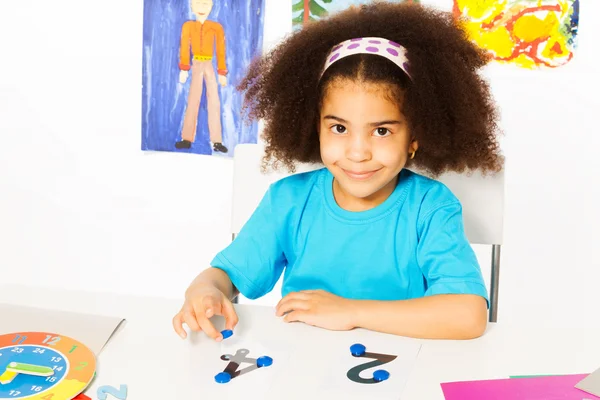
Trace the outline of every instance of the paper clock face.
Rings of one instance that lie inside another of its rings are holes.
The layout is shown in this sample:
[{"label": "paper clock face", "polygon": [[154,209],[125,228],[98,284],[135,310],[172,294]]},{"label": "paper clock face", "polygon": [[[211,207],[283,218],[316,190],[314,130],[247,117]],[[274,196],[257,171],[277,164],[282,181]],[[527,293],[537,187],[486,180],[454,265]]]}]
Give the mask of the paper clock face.
[{"label": "paper clock face", "polygon": [[0,336],[0,399],[57,400],[69,400],[80,394],[89,384],[95,375],[96,361],[94,353],[83,344],[71,338],[51,333],[41,332],[20,332]]}]

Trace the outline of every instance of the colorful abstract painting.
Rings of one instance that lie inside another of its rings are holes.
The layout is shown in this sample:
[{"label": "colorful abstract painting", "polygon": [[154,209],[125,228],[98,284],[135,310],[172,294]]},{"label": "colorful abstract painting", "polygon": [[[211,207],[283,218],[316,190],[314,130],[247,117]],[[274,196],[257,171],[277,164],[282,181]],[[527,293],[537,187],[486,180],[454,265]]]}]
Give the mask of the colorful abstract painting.
[{"label": "colorful abstract painting", "polygon": [[579,15],[579,0],[454,0],[453,11],[455,17],[463,19],[465,27],[473,41],[488,51],[494,60],[503,63],[509,63],[526,69],[555,68],[565,65],[573,58],[576,45]]},{"label": "colorful abstract painting", "polygon": [[[293,0],[292,8],[293,14],[293,25],[294,29],[298,29],[310,21],[315,21],[333,13],[341,11],[351,6],[355,6],[373,2],[373,0]],[[409,2],[420,3],[420,0],[390,0],[390,2]]]},{"label": "colorful abstract painting", "polygon": [[264,0],[144,0],[142,119],[142,150],[169,151],[213,155],[232,156],[235,146],[240,143],[256,143],[258,130],[257,123],[249,125],[242,117],[242,95],[234,88],[244,75],[252,59],[262,52],[264,18]]}]

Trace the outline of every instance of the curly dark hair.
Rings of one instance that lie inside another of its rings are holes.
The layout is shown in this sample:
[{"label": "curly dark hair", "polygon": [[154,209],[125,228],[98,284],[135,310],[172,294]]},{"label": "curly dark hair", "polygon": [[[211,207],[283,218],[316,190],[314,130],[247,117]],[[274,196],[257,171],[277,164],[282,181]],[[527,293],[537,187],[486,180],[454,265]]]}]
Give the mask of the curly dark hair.
[{"label": "curly dark hair", "polygon": [[[318,126],[320,105],[329,83],[334,79],[349,79],[367,82],[388,84],[408,121],[411,134],[420,143],[417,156],[407,164],[433,176],[449,171],[461,172],[479,169],[484,173],[501,170],[503,162],[498,141],[498,113],[487,83],[476,71],[488,63],[489,57],[469,39],[457,20],[451,14],[419,4],[376,2],[364,6],[354,7],[308,25],[287,37],[265,56],[253,60],[246,75],[237,88],[245,93],[244,110],[251,119],[263,119],[265,148],[264,169],[269,163],[275,169],[282,163],[291,171],[295,171],[295,164],[321,162],[319,145]],[[349,56],[337,61],[320,78],[327,56],[332,47],[346,40],[358,37],[380,37],[399,43],[407,49],[410,79],[395,64],[381,56],[360,54]]]}]

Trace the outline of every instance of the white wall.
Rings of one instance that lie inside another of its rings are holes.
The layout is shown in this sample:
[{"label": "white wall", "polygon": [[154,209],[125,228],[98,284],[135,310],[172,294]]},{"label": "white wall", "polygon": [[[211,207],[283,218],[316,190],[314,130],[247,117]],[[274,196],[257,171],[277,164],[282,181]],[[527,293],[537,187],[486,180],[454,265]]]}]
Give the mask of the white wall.
[{"label": "white wall", "polygon": [[[142,1],[107,0],[100,2],[30,0],[0,3],[0,266],[3,283],[21,283],[179,297],[189,282],[229,240],[232,162],[225,158],[169,153],[143,153],[140,148]],[[545,73],[492,67],[488,71],[503,114],[504,150],[507,156],[506,239],[502,254],[500,320],[535,317],[574,318],[592,315],[598,302],[593,293],[600,278],[600,264],[595,252],[600,238],[599,141],[596,121],[599,110],[597,67],[600,61],[597,51],[600,28],[591,17],[600,14],[600,1],[583,3],[578,57],[567,67]],[[270,47],[290,29],[290,0],[266,0],[265,48]],[[489,259],[486,248],[477,248],[487,275]],[[77,11],[79,18],[68,17],[66,11]]]},{"label": "white wall", "polygon": [[[189,282],[230,239],[229,226],[232,163],[230,159],[186,154],[141,152],[140,145],[143,2],[109,0],[98,3],[65,0],[57,2],[35,0],[24,2],[0,2],[0,9],[0,183],[0,254],[1,282],[24,282],[41,285],[61,285],[89,289],[180,296]],[[269,48],[288,28],[290,18],[274,18],[273,13],[292,14],[280,1],[267,0],[265,44]],[[66,11],[80,13],[78,18],[69,18]]]}]

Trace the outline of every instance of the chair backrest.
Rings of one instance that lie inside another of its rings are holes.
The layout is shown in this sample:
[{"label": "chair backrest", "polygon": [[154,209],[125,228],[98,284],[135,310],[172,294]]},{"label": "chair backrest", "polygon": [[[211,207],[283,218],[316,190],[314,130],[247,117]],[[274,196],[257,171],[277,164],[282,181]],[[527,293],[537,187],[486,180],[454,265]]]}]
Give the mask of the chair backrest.
[{"label": "chair backrest", "polygon": [[[466,236],[472,244],[501,245],[503,241],[504,171],[497,174],[483,177],[479,172],[468,175],[448,173],[436,178],[447,185],[462,203]],[[234,157],[232,216],[232,234],[236,235],[250,217],[271,183],[288,175],[286,172],[270,172],[264,175],[260,169],[261,160],[264,154],[264,147],[260,144],[241,144],[236,146]],[[322,167],[321,165],[299,165],[296,172],[301,172]]]}]

